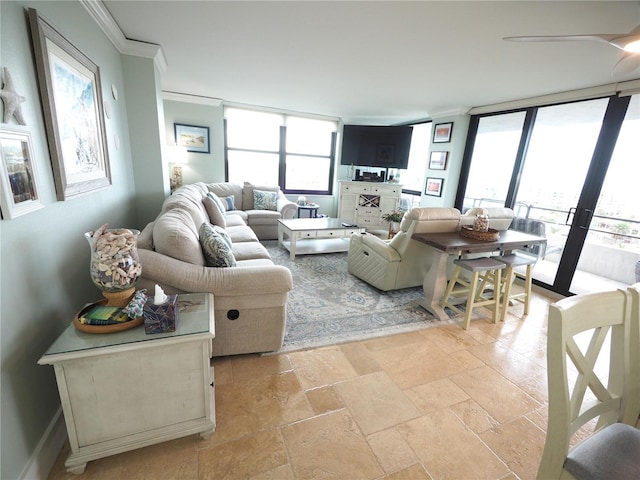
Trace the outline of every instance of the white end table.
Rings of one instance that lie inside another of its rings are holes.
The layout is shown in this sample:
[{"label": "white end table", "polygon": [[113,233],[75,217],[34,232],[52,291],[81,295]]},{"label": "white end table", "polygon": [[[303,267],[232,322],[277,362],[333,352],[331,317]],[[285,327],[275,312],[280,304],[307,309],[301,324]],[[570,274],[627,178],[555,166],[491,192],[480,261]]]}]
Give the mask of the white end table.
[{"label": "white end table", "polygon": [[72,453],[65,462],[68,471],[78,474],[83,473],[88,461],[197,433],[206,439],[215,430],[214,375],[210,362],[212,350],[212,340],[215,336],[213,295],[209,293],[179,295],[179,313],[176,332],[146,335],[142,325],[126,331],[104,334],[91,334],[78,331],[72,323],[51,346],[37,363],[54,365],[54,367]]}]

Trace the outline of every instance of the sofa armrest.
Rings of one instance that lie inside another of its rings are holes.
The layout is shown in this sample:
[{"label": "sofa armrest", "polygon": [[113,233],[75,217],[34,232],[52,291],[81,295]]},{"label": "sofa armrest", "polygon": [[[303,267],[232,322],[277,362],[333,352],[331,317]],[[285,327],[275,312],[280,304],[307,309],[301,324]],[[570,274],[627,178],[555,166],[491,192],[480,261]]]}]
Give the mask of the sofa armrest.
[{"label": "sofa armrest", "polygon": [[280,190],[277,200],[276,207],[278,212],[280,212],[282,219],[291,219],[295,217],[297,212],[297,207],[296,203],[291,201],[287,199]]},{"label": "sofa armrest", "polygon": [[388,262],[400,262],[401,258],[398,252],[394,248],[390,246],[389,242],[381,239],[377,236],[365,233],[366,234],[355,234],[351,236],[350,242],[351,244],[360,243],[364,249],[366,248],[374,253]]},{"label": "sofa armrest", "polygon": [[275,265],[247,266],[240,267],[220,268],[201,266],[184,262],[151,250],[142,249],[138,251],[142,267],[141,286],[148,289],[154,284],[158,284],[167,289],[167,293],[188,292],[210,292],[218,295],[233,296],[243,296],[261,294],[281,293],[290,291],[293,286],[291,273],[286,267]]}]

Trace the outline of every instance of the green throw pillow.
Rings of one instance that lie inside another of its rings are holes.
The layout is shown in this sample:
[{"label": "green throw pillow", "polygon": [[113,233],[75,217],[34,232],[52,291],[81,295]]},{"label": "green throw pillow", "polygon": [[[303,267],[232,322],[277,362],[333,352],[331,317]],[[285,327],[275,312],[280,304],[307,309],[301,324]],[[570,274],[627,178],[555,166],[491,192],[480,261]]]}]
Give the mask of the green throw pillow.
[{"label": "green throw pillow", "polygon": [[277,209],[276,205],[277,199],[277,192],[271,191],[254,190],[254,209],[259,210],[269,210],[276,211]]},{"label": "green throw pillow", "polygon": [[236,266],[236,260],[231,249],[230,243],[221,234],[216,231],[215,226],[205,222],[201,226],[199,230],[199,238],[202,250],[209,267],[231,267]]}]

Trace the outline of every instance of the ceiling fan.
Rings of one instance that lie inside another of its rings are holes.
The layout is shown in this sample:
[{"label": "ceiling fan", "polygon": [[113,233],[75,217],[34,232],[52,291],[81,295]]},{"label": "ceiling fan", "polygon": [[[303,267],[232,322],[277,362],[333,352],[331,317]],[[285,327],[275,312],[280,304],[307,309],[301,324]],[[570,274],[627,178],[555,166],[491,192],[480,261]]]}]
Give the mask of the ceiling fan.
[{"label": "ceiling fan", "polygon": [[625,74],[633,72],[640,67],[640,25],[628,33],[608,34],[557,35],[537,36],[517,36],[503,37],[503,40],[518,42],[547,42],[570,41],[594,41],[603,43],[607,43],[623,51],[624,55],[613,68],[613,73],[620,74]]}]

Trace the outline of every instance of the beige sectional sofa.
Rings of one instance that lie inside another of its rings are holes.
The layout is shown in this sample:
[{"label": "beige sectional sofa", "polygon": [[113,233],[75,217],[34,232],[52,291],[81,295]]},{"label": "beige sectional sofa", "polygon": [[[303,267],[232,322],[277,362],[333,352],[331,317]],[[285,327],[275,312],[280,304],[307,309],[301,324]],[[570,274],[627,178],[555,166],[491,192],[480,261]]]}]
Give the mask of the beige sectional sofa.
[{"label": "beige sectional sofa", "polygon": [[[283,217],[292,218],[296,211],[295,204],[287,200],[278,188],[222,183],[207,184],[200,182],[179,188],[166,198],[156,219],[143,229],[138,240],[138,250],[143,271],[137,286],[153,293],[156,283],[168,294],[188,292],[210,292],[214,294],[216,335],[213,341],[213,356],[273,351],[281,348],[284,338],[288,292],[292,289],[292,276],[288,269],[273,263],[268,252],[259,239],[277,239],[277,220]],[[222,212],[222,220],[215,216],[230,239],[234,267],[209,267],[200,242],[199,232],[203,223],[212,224],[206,205],[209,191],[221,198],[233,196],[235,210]],[[276,192],[274,210],[261,210],[253,208],[253,190],[265,191],[269,189]]]}]

